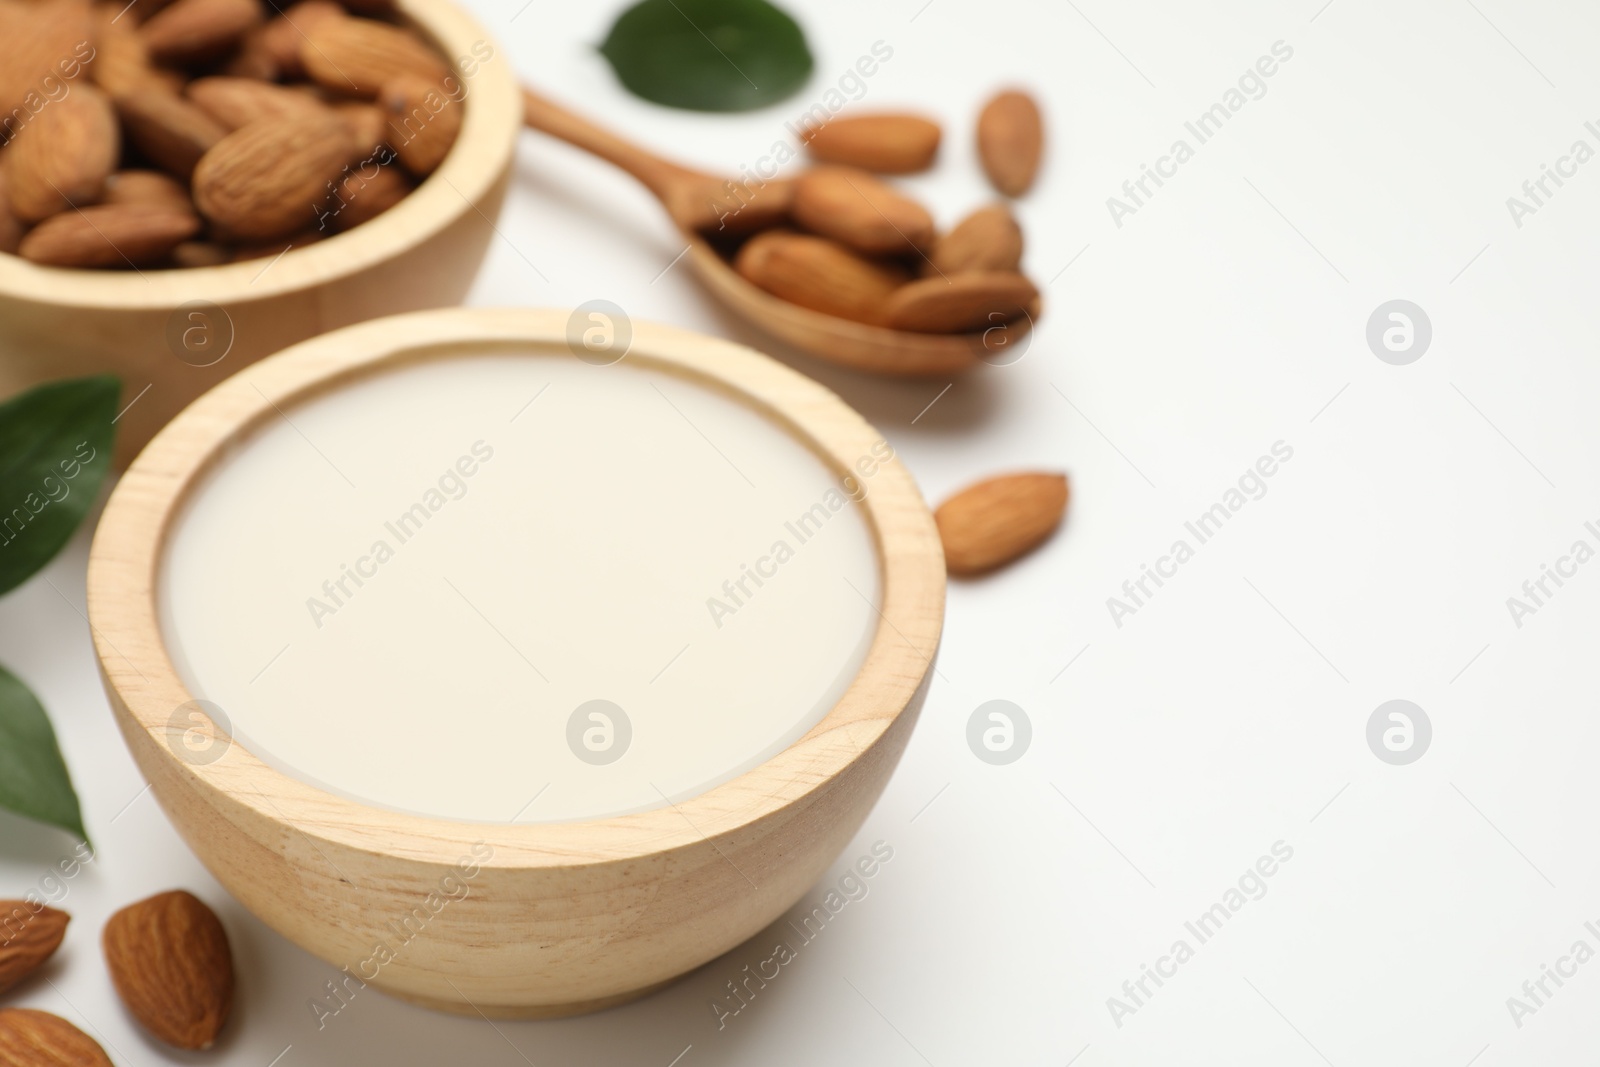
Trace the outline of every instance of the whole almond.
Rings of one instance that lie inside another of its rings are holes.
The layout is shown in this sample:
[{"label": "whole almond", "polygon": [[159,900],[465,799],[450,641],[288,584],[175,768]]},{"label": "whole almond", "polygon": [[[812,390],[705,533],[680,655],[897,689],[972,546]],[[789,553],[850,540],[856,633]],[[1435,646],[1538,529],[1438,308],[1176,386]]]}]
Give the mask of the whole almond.
[{"label": "whole almond", "polygon": [[15,133],[12,124],[20,107],[26,115],[37,108],[32,106],[59,94],[59,83],[79,77],[93,54],[94,21],[88,0],[0,0],[0,42],[4,42],[0,60],[0,122],[0,143]]},{"label": "whole almond", "polygon": [[63,940],[70,917],[67,913],[45,906],[36,908],[27,902],[18,900],[0,900],[0,993],[6,992],[38,969],[57,949]]},{"label": "whole almond", "polygon": [[238,43],[249,30],[264,21],[264,12],[259,0],[177,0],[148,18],[139,29],[153,59],[166,63],[192,63],[217,58]]},{"label": "whole almond", "polygon": [[441,85],[450,72],[437,52],[411,31],[369,19],[346,18],[317,20],[307,31],[300,48],[300,61],[311,78],[332,91],[375,98],[385,83],[407,73]]},{"label": "whole almond", "polygon": [[1019,473],[992,478],[966,488],[948,499],[934,513],[945,554],[947,571],[954,576],[968,576],[988,571],[1018,558],[1046,540],[1062,521],[1068,498],[1068,484],[1065,475],[1046,473]]},{"label": "whole almond", "polygon": [[230,1014],[234,985],[233,963],[226,933],[212,910],[186,891],[171,891],[124,908],[109,919],[103,933],[103,948],[113,985],[130,1013],[154,1036],[178,1048],[196,1050],[210,1048]]},{"label": "whole almond", "polygon": [[131,17],[117,19],[117,9],[107,6],[96,9],[95,54],[88,71],[91,80],[114,99],[131,92],[149,89],[164,89],[170,92],[178,92],[184,81],[176,71],[155,67],[145,43]]},{"label": "whole almond", "polygon": [[935,233],[934,222],[927,210],[866,171],[843,167],[819,167],[797,177],[791,214],[801,226],[868,255],[907,255],[932,244]]},{"label": "whole almond", "polygon": [[757,235],[745,244],[735,259],[737,273],[762,289],[799,306],[859,322],[872,323],[880,321],[885,303],[908,276],[902,268],[871,261],[826,238],[775,230]]},{"label": "whole almond", "polygon": [[260,118],[289,116],[314,111],[326,112],[326,105],[306,91],[247,78],[214,76],[201,78],[188,84],[186,96],[230,132]]},{"label": "whole almond", "polygon": [[336,184],[336,199],[330,204],[331,224],[334,230],[343,232],[371,220],[399,203],[414,189],[414,182],[395,164],[381,165],[368,159],[353,167]]},{"label": "whole almond", "polygon": [[231,234],[246,240],[270,240],[316,225],[331,184],[356,154],[347,124],[331,113],[260,119],[228,135],[207,153],[195,169],[191,186],[199,212]]},{"label": "whole almond", "polygon": [[260,45],[271,58],[282,76],[298,78],[306,75],[300,59],[300,52],[308,32],[321,21],[348,17],[340,5],[329,0],[300,0],[263,26],[259,38]]},{"label": "whole almond", "polygon": [[23,257],[43,265],[62,267],[134,267],[150,265],[164,258],[176,245],[199,232],[200,220],[193,212],[134,204],[108,204],[62,212],[33,227],[21,240],[19,251]]},{"label": "whole almond", "polygon": [[157,89],[144,89],[117,96],[115,103],[129,139],[150,160],[180,178],[189,178],[201,157],[229,133],[225,128],[197,105],[172,93]]},{"label": "whole almond", "polygon": [[400,75],[386,82],[380,92],[378,103],[384,109],[388,123],[388,141],[407,170],[420,178],[429,175],[442,163],[458,137],[462,122],[462,105],[435,83],[412,75]]},{"label": "whole almond", "polygon": [[1014,197],[1023,195],[1034,183],[1042,153],[1044,132],[1040,110],[1032,97],[1020,91],[1011,90],[998,94],[984,108],[979,116],[977,133],[980,161],[992,184],[1003,194]]},{"label": "whole almond", "polygon": [[938,124],[920,116],[902,113],[865,114],[831,119],[823,124],[809,127],[801,134],[812,156],[823,162],[851,166],[879,173],[902,174],[926,170],[934,161],[941,139],[941,129]]},{"label": "whole almond", "polygon": [[1002,205],[992,205],[973,212],[935,242],[921,271],[925,275],[950,275],[975,271],[1017,271],[1020,265],[1024,243],[1021,229],[1008,209]]},{"label": "whole almond", "polygon": [[895,292],[883,308],[883,322],[894,329],[930,333],[959,333],[981,330],[1008,322],[1034,310],[1039,295],[1035,286],[1023,275],[1013,272],[988,271],[929,277],[909,283]]},{"label": "whole almond", "polygon": [[36,222],[70,206],[96,203],[120,153],[120,135],[114,111],[106,95],[88,84],[78,84],[65,96],[45,107],[14,139],[6,152],[12,212],[25,222]]},{"label": "whole almond", "polygon": [[127,204],[169,209],[194,214],[194,209],[187,187],[169,175],[154,170],[127,170],[114,173],[108,180],[102,203],[108,204]]},{"label": "whole almond", "polygon": [[112,1062],[99,1044],[72,1024],[53,1014],[30,1009],[13,1008],[0,1011],[0,1064],[4,1067],[112,1067]]}]

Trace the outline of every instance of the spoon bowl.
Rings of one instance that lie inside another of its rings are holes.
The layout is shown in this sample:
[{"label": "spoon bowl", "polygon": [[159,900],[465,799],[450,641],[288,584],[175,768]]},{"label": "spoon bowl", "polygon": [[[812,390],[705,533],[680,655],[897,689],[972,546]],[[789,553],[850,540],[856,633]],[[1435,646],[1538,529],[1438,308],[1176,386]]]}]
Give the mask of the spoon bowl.
[{"label": "spoon bowl", "polygon": [[524,89],[525,124],[609,161],[636,178],[660,200],[687,247],[687,261],[698,278],[717,300],[759,329],[818,359],[872,373],[908,377],[944,376],[963,372],[984,361],[1005,362],[1034,323],[1031,315],[972,334],[938,334],[903,331],[845,319],[790,303],[757,287],[742,277],[704,235],[717,227],[737,235],[782,218],[791,181],[777,178],[756,188],[679,165],[620,138],[532,90]]}]

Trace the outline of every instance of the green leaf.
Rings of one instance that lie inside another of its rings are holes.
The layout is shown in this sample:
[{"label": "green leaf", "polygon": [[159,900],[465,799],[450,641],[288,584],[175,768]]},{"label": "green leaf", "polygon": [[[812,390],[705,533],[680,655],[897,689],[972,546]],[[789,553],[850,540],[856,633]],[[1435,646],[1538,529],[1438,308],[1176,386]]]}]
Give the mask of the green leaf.
[{"label": "green leaf", "polygon": [[46,711],[26,685],[0,666],[0,808],[71,831],[87,842],[88,838],[82,822],[80,805]]},{"label": "green leaf", "polygon": [[786,13],[764,0],[642,0],[619,17],[600,49],[626,88],[642,98],[668,106],[692,110],[734,112],[761,108],[789,97],[807,81],[814,63],[800,26]]},{"label": "green leaf", "polygon": [[19,585],[45,565],[65,545],[93,505],[111,461],[120,384],[112,375],[48,383],[0,405],[0,595]]}]

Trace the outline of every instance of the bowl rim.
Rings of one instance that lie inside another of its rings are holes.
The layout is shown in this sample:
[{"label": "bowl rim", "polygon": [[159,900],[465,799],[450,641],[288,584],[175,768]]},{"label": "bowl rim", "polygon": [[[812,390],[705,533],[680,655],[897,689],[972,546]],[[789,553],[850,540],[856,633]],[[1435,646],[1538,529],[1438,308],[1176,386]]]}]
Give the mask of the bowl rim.
[{"label": "bowl rim", "polygon": [[[460,134],[444,162],[401,202],[377,218],[316,243],[292,249],[271,260],[257,259],[217,266],[126,271],[42,266],[13,255],[0,254],[0,297],[60,307],[133,310],[159,309],[202,301],[224,306],[269,299],[322,286],[369,270],[442,233],[471,211],[508,167],[522,123],[520,91],[510,55],[497,45],[473,16],[447,0],[398,0],[396,13],[441,51],[467,90]],[[471,56],[478,62],[470,79],[462,71],[462,59]],[[486,62],[472,53],[479,44],[492,49]]]},{"label": "bowl rim", "polygon": [[[945,588],[943,552],[930,511],[898,454],[881,463],[861,504],[880,559],[880,617],[861,668],[835,706],[801,738],[756,767],[691,798],[647,811],[584,821],[555,823],[480,823],[397,812],[328,792],[272,767],[226,737],[207,716],[178,715],[192,699],[166,650],[159,614],[158,573],[168,533],[187,497],[236,441],[285,408],[371,372],[420,358],[441,358],[440,347],[496,344],[566,345],[569,312],[560,310],[455,308],[419,312],[364,322],[302,342],[245,369],[204,394],[159,433],[117,483],[95,533],[88,570],[88,617],[106,693],[131,748],[143,750],[223,812],[235,808],[315,842],[447,867],[459,861],[463,843],[487,838],[495,845],[490,867],[553,868],[624,862],[712,842],[796,805],[830,785],[872,750],[928,684],[942,628]],[[636,321],[628,354],[657,369],[696,378],[733,395],[788,428],[840,474],[884,439],[836,393],[750,348],[674,327]],[[179,755],[182,735],[197,728],[222,749],[220,759],[199,763]]]}]

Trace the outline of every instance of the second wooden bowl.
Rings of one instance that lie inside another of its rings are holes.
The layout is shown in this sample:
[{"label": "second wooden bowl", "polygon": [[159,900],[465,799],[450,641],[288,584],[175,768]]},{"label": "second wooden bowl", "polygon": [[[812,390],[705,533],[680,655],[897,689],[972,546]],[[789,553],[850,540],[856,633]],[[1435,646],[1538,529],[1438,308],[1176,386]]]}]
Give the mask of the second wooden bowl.
[{"label": "second wooden bowl", "polygon": [[[193,703],[163,629],[159,590],[165,549],[181,511],[214,467],[254,430],[292,416],[297,405],[374,372],[483,345],[524,346],[552,359],[572,359],[566,312],[460,309],[419,313],[353,326],[307,342],[247,369],[199,399],[158,435],[118,484],[96,533],[89,570],[89,613],[103,679],[123,738],[176,828],[210,871],[245,907],[292,941],[338,967],[366,959],[467,857],[474,868],[470,893],[439,912],[386,966],[356,979],[427,1007],[487,1016],[536,1017],[598,1009],[641,995],[731,949],[776,920],[814,884],[855,834],[894,771],[926,694],[943,619],[944,561],[932,518],[910,476],[896,458],[882,463],[860,505],[881,581],[861,666],[817,725],[753,769],[665,807],[576,822],[476,824],[408,814],[334,794],[277,769],[222,733],[213,716],[175,717]],[[697,382],[785,429],[839,478],[884,442],[866,422],[824,387],[742,346],[661,326],[634,324],[628,361]],[[440,718],[470,731],[470,708]],[[220,756],[199,761],[187,755],[195,744]]]},{"label": "second wooden bowl", "polygon": [[[493,223],[505,195],[522,108],[510,56],[490,43],[484,30],[471,16],[445,0],[399,0],[399,17],[433,42],[450,61],[466,88],[462,131],[447,160],[413,194],[381,217],[341,235],[268,259],[207,268],[133,271],[73,270],[38,266],[13,255],[0,256],[0,399],[47,380],[101,373],[115,374],[123,380],[125,412],[118,422],[117,466],[124,466],[155,432],[197,396],[256,359],[334,328],[397,312],[456,304],[466,295],[494,233]],[[493,54],[466,77],[459,61],[487,45]]]}]

